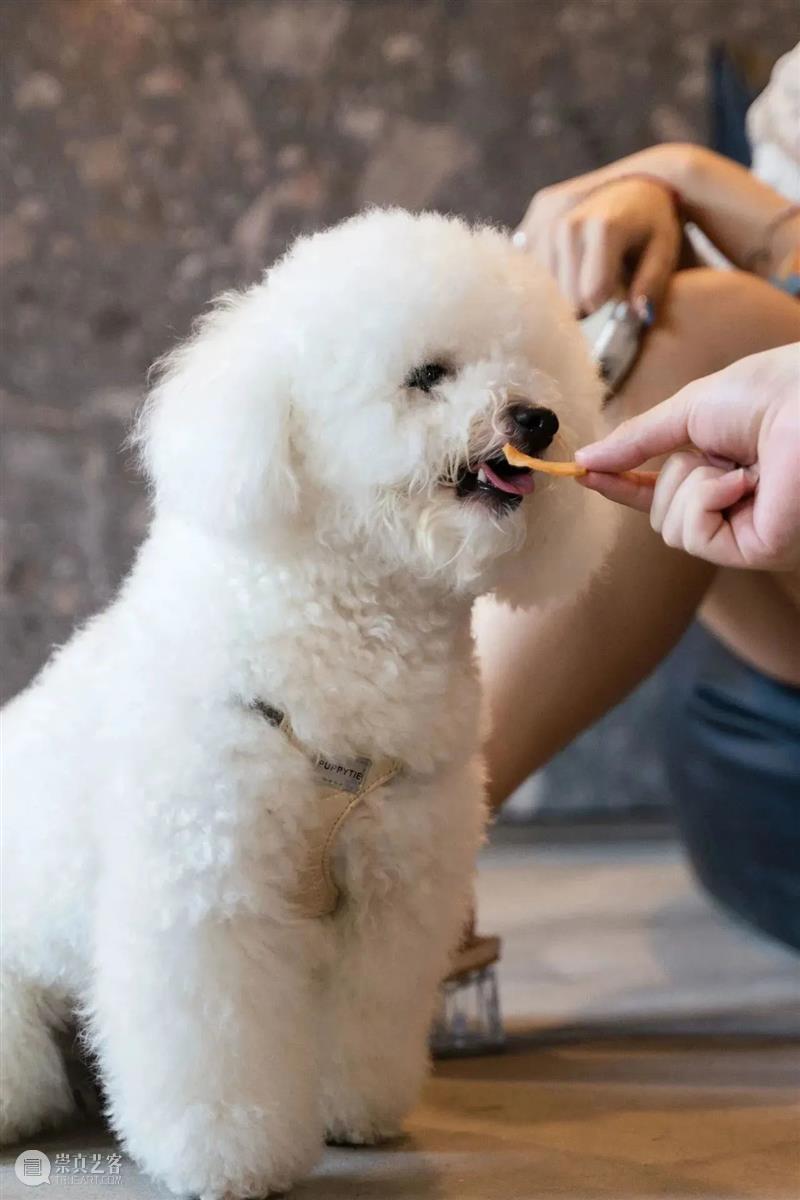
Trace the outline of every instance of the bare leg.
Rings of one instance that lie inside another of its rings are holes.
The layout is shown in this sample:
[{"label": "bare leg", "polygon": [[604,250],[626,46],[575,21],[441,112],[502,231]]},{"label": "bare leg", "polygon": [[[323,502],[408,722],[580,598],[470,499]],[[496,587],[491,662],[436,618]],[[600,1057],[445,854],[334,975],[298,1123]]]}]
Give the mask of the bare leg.
[{"label": "bare leg", "polygon": [[[577,601],[546,615],[511,611],[484,600],[476,607],[475,626],[492,723],[487,750],[491,805],[496,809],[527,776],[620,700],[656,666],[684,632],[714,577],[714,568],[664,546],[641,514],[625,511],[608,570]],[[673,280],[660,322],[648,337],[635,371],[609,409],[613,423],[653,406],[687,383],[751,353],[800,339],[800,304],[753,276],[700,269],[678,273]],[[519,697],[532,697],[526,708]]]}]

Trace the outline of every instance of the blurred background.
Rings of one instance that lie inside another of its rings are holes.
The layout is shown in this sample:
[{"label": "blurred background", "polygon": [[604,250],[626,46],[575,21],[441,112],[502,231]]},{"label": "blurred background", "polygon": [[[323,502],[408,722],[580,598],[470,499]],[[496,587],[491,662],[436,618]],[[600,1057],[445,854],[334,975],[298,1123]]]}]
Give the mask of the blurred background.
[{"label": "blurred background", "polygon": [[[112,595],[147,524],[147,497],[122,445],[151,363],[187,332],[192,318],[219,290],[248,283],[299,233],[336,221],[369,202],[434,207],[513,226],[536,189],[661,140],[710,141],[708,53],[724,38],[745,46],[768,66],[797,39],[797,0],[0,0],[0,34],[8,62],[2,78],[2,385],[3,389],[2,510],[5,545],[2,583],[3,696],[27,683],[57,642]],[[632,699],[571,747],[516,801],[517,816],[631,812],[661,819],[665,800],[658,752],[660,699],[668,679],[664,668]]]}]

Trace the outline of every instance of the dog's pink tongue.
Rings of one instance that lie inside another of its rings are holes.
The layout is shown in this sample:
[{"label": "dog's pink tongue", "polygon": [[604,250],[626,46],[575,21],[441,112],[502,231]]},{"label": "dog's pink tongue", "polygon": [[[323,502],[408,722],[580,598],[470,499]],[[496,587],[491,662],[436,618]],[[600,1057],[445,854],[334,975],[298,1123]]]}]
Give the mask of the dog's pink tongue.
[{"label": "dog's pink tongue", "polygon": [[495,472],[487,462],[483,462],[481,466],[486,477],[493,486],[504,492],[517,495],[526,495],[534,492],[535,482],[532,472],[521,473],[510,478],[504,478]]}]

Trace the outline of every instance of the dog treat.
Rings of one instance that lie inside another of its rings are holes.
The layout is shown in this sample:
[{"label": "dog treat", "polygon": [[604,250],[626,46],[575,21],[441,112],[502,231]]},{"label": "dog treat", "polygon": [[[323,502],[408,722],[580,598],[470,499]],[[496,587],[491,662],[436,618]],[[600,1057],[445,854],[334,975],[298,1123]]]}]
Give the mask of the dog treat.
[{"label": "dog treat", "polygon": [[[526,467],[552,476],[576,478],[586,475],[589,469],[574,462],[558,462],[531,457],[519,451],[509,443],[503,446],[503,454],[510,465],[518,467]],[[658,471],[645,471],[629,470],[614,473],[636,484],[646,486],[654,486],[658,477]]]}]

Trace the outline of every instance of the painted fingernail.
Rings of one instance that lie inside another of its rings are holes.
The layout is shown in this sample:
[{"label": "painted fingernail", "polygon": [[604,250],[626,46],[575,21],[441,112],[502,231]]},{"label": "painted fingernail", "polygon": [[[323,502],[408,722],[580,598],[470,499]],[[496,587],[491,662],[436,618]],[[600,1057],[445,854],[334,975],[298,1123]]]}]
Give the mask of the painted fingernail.
[{"label": "painted fingernail", "polygon": [[526,234],[523,230],[519,229],[513,233],[511,240],[513,246],[517,249],[523,251],[527,249],[528,243],[528,239]]},{"label": "painted fingernail", "polygon": [[634,309],[642,322],[648,327],[654,324],[656,317],[656,311],[655,306],[650,298],[643,294],[636,297],[633,302]]}]

